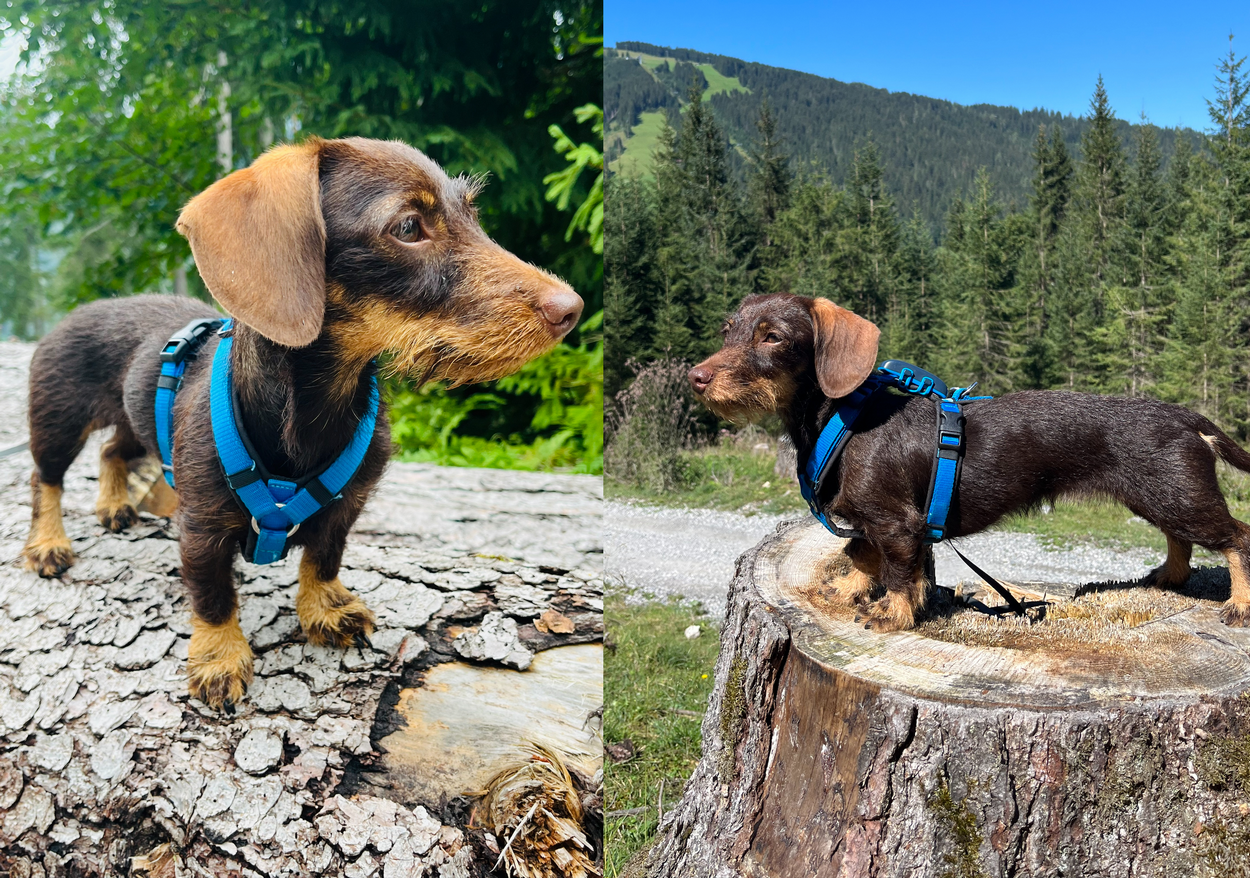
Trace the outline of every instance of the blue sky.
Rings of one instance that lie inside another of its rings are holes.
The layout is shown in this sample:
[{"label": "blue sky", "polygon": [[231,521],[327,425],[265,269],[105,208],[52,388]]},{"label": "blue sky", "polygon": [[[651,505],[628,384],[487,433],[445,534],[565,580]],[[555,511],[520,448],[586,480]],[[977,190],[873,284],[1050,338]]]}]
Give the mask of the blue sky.
[{"label": "blue sky", "polygon": [[664,0],[605,0],[605,37],[609,47],[621,40],[637,40],[718,53],[896,91],[905,91],[969,104],[986,103],[1085,114],[1098,74],[1103,75],[1116,116],[1136,122],[1143,111],[1159,126],[1209,127],[1205,99],[1212,98],[1217,61],[1228,53],[1230,31],[1238,54],[1250,54],[1250,2],[1159,2],[1143,0],[1134,3],[1058,2],[1045,3],[793,2]]}]

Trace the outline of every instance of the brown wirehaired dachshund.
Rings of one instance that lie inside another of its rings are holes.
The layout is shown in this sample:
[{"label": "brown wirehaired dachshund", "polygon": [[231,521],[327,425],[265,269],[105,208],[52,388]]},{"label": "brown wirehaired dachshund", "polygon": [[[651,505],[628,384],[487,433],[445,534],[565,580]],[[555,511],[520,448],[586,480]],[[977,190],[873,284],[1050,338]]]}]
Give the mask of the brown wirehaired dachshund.
[{"label": "brown wirehaired dachshund", "polygon": [[[1231,595],[1221,614],[1226,625],[1250,624],[1250,527],[1231,517],[1215,476],[1217,458],[1250,473],[1250,456],[1207,419],[1182,407],[1151,400],[1050,391],[1024,391],[966,405],[966,437],[962,473],[947,522],[948,538],[981,532],[1009,514],[1061,497],[1109,496],[1166,534],[1168,560],[1148,575],[1145,583],[1173,589],[1187,582],[1193,543],[1225,554],[1231,575]],[[840,516],[865,535],[846,547],[855,568],[840,597],[859,605],[866,625],[878,631],[910,629],[924,605],[927,585],[923,564],[926,501],[937,440],[932,400],[881,391],[871,396],[818,500],[826,515]],[[872,323],[824,299],[777,294],[748,297],[724,325],[724,347],[688,373],[696,394],[716,415],[743,421],[771,412],[780,415],[802,462],[811,452],[820,432],[840,402],[876,369],[879,331]],[[884,586],[884,596],[868,603],[876,582]]]},{"label": "brown wirehaired dachshund", "polygon": [[[389,369],[422,379],[473,382],[502,378],[553,347],[576,323],[584,303],[564,282],[506,252],[483,232],[474,209],[477,181],[448,177],[433,160],[405,144],[357,139],[313,140],[276,148],[192,198],[177,220],[208,290],[235,320],[231,358],[238,416],[268,472],[295,480],[321,471],[344,450],[368,406],[376,356],[390,352]],[[127,493],[127,461],[157,451],[154,411],[161,350],[171,335],[196,318],[219,316],[210,306],[187,298],[144,296],[91,303],[75,310],[39,344],[30,366],[30,448],[36,464],[32,528],[24,551],[27,567],[46,577],[57,576],[75,561],[62,524],[61,489],[64,474],[93,430],[116,427],[102,451],[97,515],[107,529],[120,532],[138,519]],[[210,367],[218,339],[214,335],[187,367],[174,409],[173,465],[178,489],[181,573],[190,593],[194,621],[187,668],[191,693],[217,709],[240,700],[252,678],[252,653],[239,625],[232,562],[253,521],[228,488],[217,456],[209,414]],[[391,450],[384,408],[363,461],[341,496],[292,532],[289,543],[301,546],[297,615],[310,642],[341,646],[363,641],[373,629],[374,615],[337,578],[348,532],[382,473]]]}]

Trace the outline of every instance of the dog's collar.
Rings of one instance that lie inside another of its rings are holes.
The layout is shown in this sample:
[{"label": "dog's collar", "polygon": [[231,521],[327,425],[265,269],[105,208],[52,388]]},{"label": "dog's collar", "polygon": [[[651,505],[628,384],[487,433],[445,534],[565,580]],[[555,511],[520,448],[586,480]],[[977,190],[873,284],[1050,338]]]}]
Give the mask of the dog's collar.
[{"label": "dog's collar", "polygon": [[830,521],[818,501],[823,484],[853,433],[852,427],[869,399],[880,390],[893,387],[909,394],[934,399],[937,412],[937,443],[926,508],[926,543],[938,542],[945,537],[946,524],[959,475],[964,443],[964,418],[961,406],[967,402],[988,399],[992,397],[969,395],[975,385],[949,391],[946,384],[931,373],[903,361],[887,360],[858,388],[846,397],[821,430],[813,449],[806,460],[798,460],[798,478],[801,492],[813,516],[830,532],[842,538],[863,538],[864,534],[839,518]]},{"label": "dog's collar", "polygon": [[244,550],[244,559],[257,564],[269,564],[286,556],[288,539],[304,521],[341,496],[341,491],[352,480],[372,442],[380,400],[376,370],[371,374],[368,406],[345,450],[320,474],[298,481],[269,477],[249,451],[250,444],[235,413],[230,356],[233,344],[232,320],[208,320],[194,321],[169,340],[162,353],[162,374],[158,382],[156,418],[158,439],[167,481],[174,486],[172,462],[173,404],[186,364],[215,328],[221,337],[213,357],[210,390],[210,417],[216,450],[229,490],[251,518],[251,529]]}]

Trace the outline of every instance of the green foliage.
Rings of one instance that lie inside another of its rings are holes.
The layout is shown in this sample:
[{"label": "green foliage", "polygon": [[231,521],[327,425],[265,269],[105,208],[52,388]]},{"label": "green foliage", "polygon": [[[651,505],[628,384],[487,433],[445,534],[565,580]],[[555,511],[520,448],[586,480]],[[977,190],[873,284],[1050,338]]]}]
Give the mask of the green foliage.
[{"label": "green foliage", "polygon": [[[645,807],[645,812],[605,820],[606,877],[617,878],[633,855],[655,837],[661,788],[665,811],[679,800],[683,786],[700,757],[700,718],[713,687],[713,671],[718,649],[716,631],[699,607],[684,603],[628,602],[625,594],[611,590],[605,599],[604,741],[611,744],[631,741],[637,757],[620,764],[605,760],[605,809],[608,813]],[[704,630],[699,638],[687,639],[682,633],[691,624],[700,624]]]},{"label": "green foliage", "polygon": [[[580,171],[601,166],[602,5],[592,0],[488,0],[470,5],[420,0],[282,0],[156,3],[13,0],[0,10],[0,37],[25,37],[24,67],[0,89],[0,331],[36,338],[72,305],[104,296],[175,290],[185,275],[189,294],[207,297],[174,224],[180,205],[229,169],[246,166],[275,140],[354,135],[405,140],[441,163],[451,173],[484,173],[493,178],[478,202],[483,225],[505,248],[568,279],[595,314],[602,303],[601,183]],[[403,446],[425,439],[439,459],[596,469],[598,454],[579,406],[593,405],[594,393],[576,384],[597,370],[591,344],[579,354],[563,350],[545,365],[533,365],[525,386],[496,383],[477,394],[423,389],[397,400],[396,411],[431,412],[430,422],[396,426]],[[558,388],[560,415],[532,386]],[[494,448],[495,437],[518,437],[523,448]],[[218,135],[229,125],[224,165],[219,159]]]}]

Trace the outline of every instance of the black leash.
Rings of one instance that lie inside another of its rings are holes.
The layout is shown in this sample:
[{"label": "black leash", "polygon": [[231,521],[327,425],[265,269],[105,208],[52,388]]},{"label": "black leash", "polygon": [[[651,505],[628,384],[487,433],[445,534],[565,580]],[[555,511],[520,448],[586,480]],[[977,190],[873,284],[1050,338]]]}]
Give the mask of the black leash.
[{"label": "black leash", "polygon": [[1023,616],[1027,615],[1025,608],[1006,588],[993,577],[965,556],[954,544],[950,542],[949,546],[968,567],[997,592],[1017,615]]},{"label": "black leash", "polygon": [[17,454],[24,451],[28,450],[29,446],[29,442],[27,441],[0,451],[0,460]]}]

